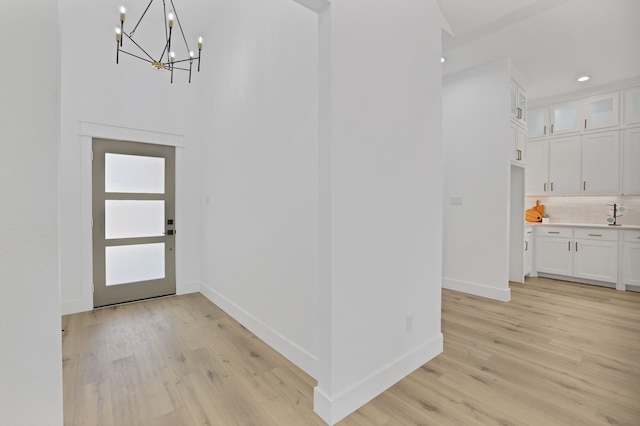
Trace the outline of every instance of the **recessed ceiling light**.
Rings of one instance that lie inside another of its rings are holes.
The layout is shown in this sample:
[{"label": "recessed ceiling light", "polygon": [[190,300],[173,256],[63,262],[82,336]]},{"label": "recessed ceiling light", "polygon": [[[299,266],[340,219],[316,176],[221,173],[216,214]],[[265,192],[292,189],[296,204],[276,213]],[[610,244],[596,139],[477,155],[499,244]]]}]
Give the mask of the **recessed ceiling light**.
[{"label": "recessed ceiling light", "polygon": [[577,79],[578,82],[584,82],[588,81],[591,77],[587,75],[583,75],[585,76],[581,76],[578,78]]},{"label": "recessed ceiling light", "polygon": [[440,61],[442,62],[440,63],[444,63],[447,59],[447,58],[443,56]]}]

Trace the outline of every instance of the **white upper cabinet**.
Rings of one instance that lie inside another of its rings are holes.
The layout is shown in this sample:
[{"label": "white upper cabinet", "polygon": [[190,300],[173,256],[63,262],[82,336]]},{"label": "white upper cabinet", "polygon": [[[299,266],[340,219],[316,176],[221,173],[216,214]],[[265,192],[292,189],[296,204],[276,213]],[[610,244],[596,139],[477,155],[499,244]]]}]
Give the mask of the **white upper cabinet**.
[{"label": "white upper cabinet", "polygon": [[527,125],[528,129],[528,138],[533,138],[544,137],[548,135],[549,112],[549,108],[546,107],[542,108],[532,109],[528,111],[528,121]]},{"label": "white upper cabinet", "polygon": [[591,134],[585,134],[582,138],[582,185],[581,192],[585,194],[614,194],[620,192],[620,163],[619,159],[620,151],[620,144],[619,131],[612,131],[608,132]]},{"label": "white upper cabinet", "polygon": [[640,194],[640,128],[634,128],[632,129],[628,129],[624,132],[623,151],[623,163],[622,186],[622,193],[626,195],[633,194]]},{"label": "white upper cabinet", "polygon": [[640,123],[640,87],[628,88],[624,93],[625,105],[625,124],[636,124]]},{"label": "white upper cabinet", "polygon": [[571,137],[559,138],[549,142],[549,180],[548,193],[555,195],[576,194],[581,193],[580,181],[581,175],[581,140],[580,136],[575,136]]},{"label": "white upper cabinet", "polygon": [[512,79],[510,87],[510,95],[511,115],[512,119],[521,124],[527,126],[527,96],[523,89],[516,84]]},{"label": "white upper cabinet", "polygon": [[519,164],[523,164],[526,160],[526,139],[527,137],[526,130],[514,124],[511,124],[510,131],[511,135],[511,139],[510,156],[513,163]]},{"label": "white upper cabinet", "polygon": [[584,121],[584,130],[590,130],[599,129],[609,127],[614,127],[619,125],[619,91],[591,97],[584,99],[585,118]]},{"label": "white upper cabinet", "polygon": [[548,195],[548,180],[549,158],[549,140],[527,142],[527,166],[525,170],[525,193],[528,195]]},{"label": "white upper cabinet", "polygon": [[582,129],[581,124],[582,118],[582,105],[580,101],[575,101],[557,105],[551,107],[550,112],[550,135],[558,135],[580,131]]}]

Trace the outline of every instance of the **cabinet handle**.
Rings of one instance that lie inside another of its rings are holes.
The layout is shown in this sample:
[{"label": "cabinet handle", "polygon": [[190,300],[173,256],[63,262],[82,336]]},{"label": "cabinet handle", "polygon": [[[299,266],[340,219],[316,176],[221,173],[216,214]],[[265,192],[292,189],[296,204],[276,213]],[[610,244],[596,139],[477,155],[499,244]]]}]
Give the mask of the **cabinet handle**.
[{"label": "cabinet handle", "polygon": [[525,241],[525,251],[528,251],[528,241]]},{"label": "cabinet handle", "polygon": [[572,242],[568,241],[568,251],[571,251],[571,243]]},{"label": "cabinet handle", "polygon": [[576,240],[575,247],[575,251],[578,252],[578,243]]},{"label": "cabinet handle", "polygon": [[586,191],[586,181],[583,181],[583,190]]},{"label": "cabinet handle", "polygon": [[547,192],[547,184],[545,181],[544,186],[544,192]]},{"label": "cabinet handle", "polygon": [[517,117],[518,119],[522,119],[522,108],[518,108],[520,107],[516,108],[517,110]]},{"label": "cabinet handle", "polygon": [[555,133],[554,132],[554,124],[551,124],[551,134]]},{"label": "cabinet handle", "polygon": [[587,129],[587,119],[585,119],[584,122],[584,128]]},{"label": "cabinet handle", "polygon": [[[590,233],[587,235],[595,237],[600,237],[603,235],[601,234],[596,234]],[[638,238],[640,238],[639,236]]]},{"label": "cabinet handle", "polygon": [[544,125],[543,134],[544,135],[546,136],[547,132],[547,125]]},{"label": "cabinet handle", "polygon": [[548,231],[548,234],[560,234],[560,232],[558,231]]},{"label": "cabinet handle", "polygon": [[520,149],[516,150],[517,152],[517,160],[520,161],[522,160],[522,151]]},{"label": "cabinet handle", "polygon": [[552,193],[554,189],[553,188],[553,182],[550,183],[550,189]]}]

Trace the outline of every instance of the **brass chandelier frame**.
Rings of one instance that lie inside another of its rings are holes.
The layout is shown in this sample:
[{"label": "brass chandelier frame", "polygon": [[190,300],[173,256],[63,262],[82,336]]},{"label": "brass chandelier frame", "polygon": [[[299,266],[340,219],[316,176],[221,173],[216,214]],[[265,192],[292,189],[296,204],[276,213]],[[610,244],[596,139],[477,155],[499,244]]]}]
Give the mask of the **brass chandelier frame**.
[{"label": "brass chandelier frame", "polygon": [[[200,67],[202,47],[202,37],[200,36],[197,43],[198,56],[194,57],[194,52],[190,50],[175,6],[173,0],[169,0],[172,10],[167,13],[167,7],[166,0],[162,0],[164,19],[165,38],[162,52],[159,57],[154,57],[145,50],[134,38],[135,32],[154,0],[150,0],[147,6],[134,27],[132,31],[128,34],[124,32],[124,26],[126,15],[126,10],[123,5],[120,9],[120,26],[115,28],[117,52],[116,53],[116,64],[118,64],[120,53],[128,55],[150,63],[156,70],[168,70],[171,74],[171,83],[173,83],[173,76],[174,70],[187,71],[189,74],[189,83],[191,83],[191,77],[194,60],[197,60],[197,71],[200,72]],[[176,59],[175,52],[171,50],[174,22],[174,18],[183,40],[187,51],[190,57],[182,59]],[[141,54],[135,54],[123,49],[123,40],[126,38],[138,48]],[[186,65],[188,62],[188,68],[177,64]]]}]

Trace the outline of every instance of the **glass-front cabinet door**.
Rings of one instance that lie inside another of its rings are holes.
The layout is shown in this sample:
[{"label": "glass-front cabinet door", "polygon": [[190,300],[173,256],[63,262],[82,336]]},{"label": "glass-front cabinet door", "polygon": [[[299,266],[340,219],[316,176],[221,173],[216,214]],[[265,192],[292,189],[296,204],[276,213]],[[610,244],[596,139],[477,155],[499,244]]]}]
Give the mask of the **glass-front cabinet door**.
[{"label": "glass-front cabinet door", "polygon": [[575,101],[553,106],[550,111],[550,135],[556,135],[580,131],[581,129],[581,101]]},{"label": "glass-front cabinet door", "polygon": [[585,114],[584,125],[584,130],[590,130],[616,126],[619,126],[619,92],[613,92],[584,99]]}]

